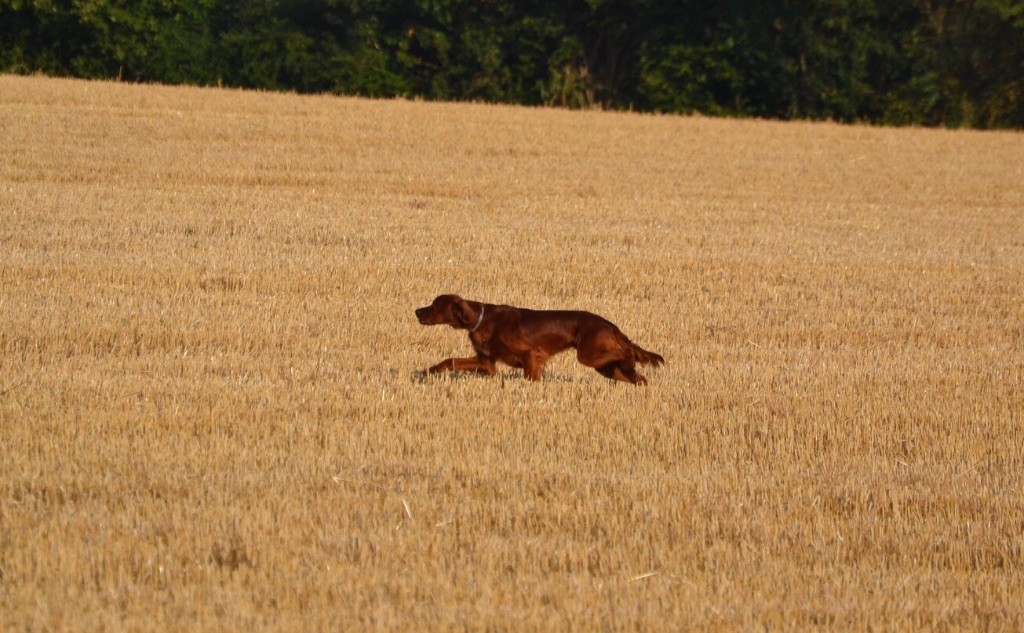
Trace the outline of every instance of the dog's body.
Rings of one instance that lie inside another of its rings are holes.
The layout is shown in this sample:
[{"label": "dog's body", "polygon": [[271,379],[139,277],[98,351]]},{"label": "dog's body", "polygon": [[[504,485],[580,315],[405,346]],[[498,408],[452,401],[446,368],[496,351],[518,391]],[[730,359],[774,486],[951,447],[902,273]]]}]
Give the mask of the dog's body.
[{"label": "dog's body", "polygon": [[446,324],[458,329],[466,329],[477,355],[471,358],[449,358],[430,368],[427,373],[438,373],[446,371],[473,371],[492,376],[496,371],[496,361],[522,368],[527,379],[536,381],[540,376],[545,362],[552,356],[571,348],[577,349],[577,358],[583,364],[594,368],[606,377],[636,384],[645,384],[647,380],[634,369],[637,363],[659,365],[664,362],[663,356],[643,349],[633,343],[610,321],[592,313],[581,311],[542,311],[467,301],[456,295],[440,295],[428,306],[415,310],[419,322],[426,325]]}]

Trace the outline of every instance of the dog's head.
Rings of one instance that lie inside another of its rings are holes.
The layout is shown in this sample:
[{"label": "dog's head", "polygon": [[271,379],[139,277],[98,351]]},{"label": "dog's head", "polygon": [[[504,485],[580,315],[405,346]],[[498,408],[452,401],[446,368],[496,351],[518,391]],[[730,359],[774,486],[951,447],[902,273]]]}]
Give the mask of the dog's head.
[{"label": "dog's head", "polygon": [[466,301],[459,296],[450,294],[438,296],[430,305],[415,310],[416,317],[421,324],[428,325],[446,324],[454,328],[468,328],[473,324],[476,315]]}]

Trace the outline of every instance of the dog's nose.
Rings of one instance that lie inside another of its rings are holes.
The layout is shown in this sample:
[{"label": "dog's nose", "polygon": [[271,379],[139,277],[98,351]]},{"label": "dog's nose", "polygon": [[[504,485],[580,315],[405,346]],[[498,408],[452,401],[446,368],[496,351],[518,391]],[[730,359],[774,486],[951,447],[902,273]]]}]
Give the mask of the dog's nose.
[{"label": "dog's nose", "polygon": [[424,309],[425,308],[419,308],[415,309],[415,314],[418,318],[419,317],[421,316]]}]

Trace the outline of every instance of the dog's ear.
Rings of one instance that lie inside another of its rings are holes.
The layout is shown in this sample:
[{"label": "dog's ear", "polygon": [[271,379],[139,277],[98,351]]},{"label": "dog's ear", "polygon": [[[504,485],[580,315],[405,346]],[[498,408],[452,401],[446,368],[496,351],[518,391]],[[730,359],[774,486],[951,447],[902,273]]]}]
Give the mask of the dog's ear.
[{"label": "dog's ear", "polygon": [[453,307],[454,316],[459,326],[467,328],[473,324],[475,319],[472,309],[465,300],[460,297],[457,297]]}]

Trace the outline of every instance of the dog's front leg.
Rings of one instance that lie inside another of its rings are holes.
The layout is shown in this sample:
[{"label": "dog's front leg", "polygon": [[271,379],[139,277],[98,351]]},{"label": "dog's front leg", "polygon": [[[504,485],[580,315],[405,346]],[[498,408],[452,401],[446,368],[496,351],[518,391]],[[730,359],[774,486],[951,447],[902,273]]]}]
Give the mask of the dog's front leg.
[{"label": "dog's front leg", "polygon": [[496,373],[496,367],[492,360],[480,357],[472,358],[449,358],[433,366],[426,371],[430,374],[435,374],[447,371],[473,371],[490,376]]},{"label": "dog's front leg", "polygon": [[527,380],[536,381],[540,379],[547,356],[537,350],[533,350],[522,356],[521,361],[524,372],[524,376]]}]

